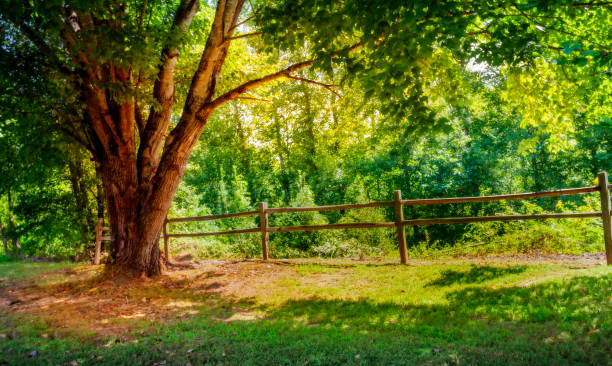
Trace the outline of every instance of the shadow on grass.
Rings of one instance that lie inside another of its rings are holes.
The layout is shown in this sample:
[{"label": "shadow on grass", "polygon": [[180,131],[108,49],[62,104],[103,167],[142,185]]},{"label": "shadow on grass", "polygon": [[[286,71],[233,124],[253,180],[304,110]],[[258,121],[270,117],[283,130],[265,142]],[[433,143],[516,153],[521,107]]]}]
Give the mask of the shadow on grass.
[{"label": "shadow on grass", "polygon": [[[207,314],[162,327],[132,343],[128,342],[99,346],[83,345],[76,339],[48,339],[21,337],[0,344],[0,360],[12,364],[59,364],[75,360],[79,363],[102,364],[226,364],[235,365],[305,364],[338,365],[342,364],[387,365],[395,364],[470,365],[541,365],[612,364],[612,355],[609,345],[612,334],[611,298],[612,274],[575,277],[560,281],[497,289],[470,287],[448,293],[445,302],[438,304],[424,304],[415,299],[412,303],[380,302],[371,299],[351,300],[314,298],[288,301],[278,306],[260,307],[253,304],[240,303],[244,309],[257,308],[265,312],[267,318],[221,322]],[[227,306],[233,299],[213,296],[217,307]],[[35,359],[28,357],[35,341],[40,355]],[[491,271],[482,271],[484,278],[489,278]],[[468,278],[480,278],[478,274]]]},{"label": "shadow on grass", "polygon": [[345,262],[341,263],[310,262],[295,262],[289,260],[277,259],[273,261],[265,262],[267,264],[279,266],[283,267],[300,268],[310,268],[333,269],[347,269],[359,267],[389,267],[406,268],[406,265],[398,262],[386,262],[376,263],[362,262],[358,260],[354,260],[354,263]]},{"label": "shadow on grass", "polygon": [[[525,287],[511,287],[500,289],[488,289],[480,287],[470,287],[447,294],[448,304],[401,304],[371,300],[346,301],[317,298],[289,301],[274,309],[267,309],[268,320],[274,324],[297,325],[310,330],[319,347],[327,348],[325,338],[339,336],[343,341],[327,340],[335,344],[335,350],[352,349],[354,343],[361,344],[363,354],[372,354],[371,362],[383,364],[401,364],[408,361],[447,364],[601,364],[612,365],[612,349],[608,346],[612,335],[612,274],[598,277],[585,276]],[[423,349],[432,351],[428,354],[418,353]],[[345,361],[353,361],[347,353]],[[343,334],[338,335],[330,330]]]},{"label": "shadow on grass", "polygon": [[484,266],[480,266],[472,265],[469,271],[465,272],[466,271],[445,270],[441,272],[441,278],[431,282],[426,286],[449,286],[455,284],[467,284],[480,283],[491,280],[508,275],[522,273],[528,268],[525,266],[502,267]]},{"label": "shadow on grass", "polygon": [[480,287],[469,287],[447,294],[448,304],[419,304],[417,298],[415,303],[403,305],[392,302],[378,302],[368,299],[352,301],[315,298],[289,301],[274,309],[266,309],[270,318],[290,321],[296,319],[304,319],[307,324],[330,324],[346,328],[367,329],[404,329],[408,327],[431,326],[443,329],[452,326],[462,327],[477,321],[485,321],[488,325],[499,324],[510,327],[522,324],[540,324],[553,335],[570,328],[578,334],[612,332],[612,275],[597,277],[577,277],[561,282],[549,282],[544,284],[522,287],[510,287],[498,289],[488,289]]}]

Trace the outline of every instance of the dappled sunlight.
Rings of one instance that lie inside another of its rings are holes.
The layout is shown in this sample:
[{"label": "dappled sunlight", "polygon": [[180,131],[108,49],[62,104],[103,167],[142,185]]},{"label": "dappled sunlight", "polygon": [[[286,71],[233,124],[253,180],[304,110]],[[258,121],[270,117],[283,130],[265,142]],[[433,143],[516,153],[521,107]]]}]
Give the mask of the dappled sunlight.
[{"label": "dappled sunlight", "polygon": [[197,304],[193,302],[189,301],[170,301],[163,306],[166,308],[190,308],[201,304]]},{"label": "dappled sunlight", "polygon": [[515,274],[523,272],[526,270],[526,266],[517,266],[504,268],[488,266],[479,266],[473,265],[468,272],[462,271],[446,270],[442,271],[440,278],[426,285],[429,286],[446,286],[457,284],[482,283],[508,274]]},{"label": "dappled sunlight", "polygon": [[119,317],[123,319],[134,319],[143,318],[147,315],[145,312],[139,311],[137,311],[132,314],[128,315],[120,315]]},{"label": "dappled sunlight", "polygon": [[[347,262],[297,261],[236,261],[194,262],[192,268],[172,269],[162,277],[144,280],[129,280],[105,277],[102,270],[61,270],[53,275],[64,280],[44,284],[16,283],[2,297],[10,297],[12,304],[3,305],[2,312],[23,322],[45,322],[53,331],[47,331],[53,339],[70,333],[99,340],[108,337],[136,342],[144,335],[178,327],[201,329],[217,324],[246,330],[244,342],[248,342],[250,332],[280,332],[284,334],[306,334],[314,343],[331,336],[370,342],[387,333],[403,339],[430,334],[453,344],[464,338],[471,341],[469,351],[477,354],[493,344],[524,342],[541,345],[538,352],[555,352],[577,342],[601,347],[611,336],[612,272],[608,267],[530,264],[503,266],[483,265],[471,260],[460,262],[429,261],[409,266],[348,261]],[[234,338],[234,332],[223,337]]]}]

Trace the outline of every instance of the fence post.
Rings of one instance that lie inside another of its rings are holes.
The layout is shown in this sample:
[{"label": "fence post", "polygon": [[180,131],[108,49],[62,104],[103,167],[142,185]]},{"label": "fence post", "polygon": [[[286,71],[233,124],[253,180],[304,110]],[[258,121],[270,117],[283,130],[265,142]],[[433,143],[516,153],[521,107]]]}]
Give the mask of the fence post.
[{"label": "fence post", "polygon": [[269,260],[269,253],[268,244],[269,240],[268,225],[268,216],[266,211],[268,207],[267,202],[260,202],[259,205],[260,224],[262,243],[262,254],[263,260]]},{"label": "fence post", "polygon": [[168,224],[167,217],[166,217],[163,224],[163,229],[164,249],[164,256],[167,262],[168,260],[169,262],[169,243],[168,230],[167,226]]},{"label": "fence post", "polygon": [[602,171],[598,175],[598,180],[600,189],[600,193],[602,214],[602,221],[604,232],[604,239],[607,262],[608,265],[612,265],[612,224],[611,213],[610,192],[608,186],[608,177],[607,173]]},{"label": "fence post", "polygon": [[96,227],[95,246],[94,261],[94,265],[99,265],[100,263],[101,251],[101,247],[103,232],[103,217],[98,217]]},{"label": "fence post", "polygon": [[401,190],[395,190],[394,193],[395,217],[395,222],[397,231],[399,251],[400,255],[400,260],[402,264],[407,264],[407,255],[406,240],[404,226],[403,221],[404,221],[402,201]]}]

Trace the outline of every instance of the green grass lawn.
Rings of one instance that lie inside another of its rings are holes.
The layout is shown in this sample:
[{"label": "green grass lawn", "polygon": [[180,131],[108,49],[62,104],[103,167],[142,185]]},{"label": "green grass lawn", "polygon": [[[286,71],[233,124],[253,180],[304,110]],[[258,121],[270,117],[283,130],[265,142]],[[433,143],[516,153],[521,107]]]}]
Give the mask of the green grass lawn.
[{"label": "green grass lawn", "polygon": [[[14,278],[33,281],[34,291],[58,298],[57,289],[65,281],[68,293],[93,303],[111,299],[122,308],[109,320],[123,326],[112,334],[98,334],[93,326],[96,315],[77,307],[62,316],[83,316],[84,328],[74,329],[55,319],[46,319],[43,311],[15,310],[20,304],[0,307],[0,364],[93,364],[196,365],[200,364],[247,365],[421,364],[430,365],[572,365],[581,364],[612,365],[612,267],[585,265],[495,261],[489,264],[469,260],[423,261],[409,267],[386,262],[320,261],[219,262],[170,273],[165,280],[150,281],[146,286],[118,284],[116,289],[83,266],[72,265],[8,263],[0,264],[0,278],[6,283]],[[148,302],[157,301],[151,307],[157,309],[189,309],[189,312],[171,312],[154,320],[147,315],[136,318],[121,317]],[[63,307],[63,302],[55,302],[52,306]]]}]

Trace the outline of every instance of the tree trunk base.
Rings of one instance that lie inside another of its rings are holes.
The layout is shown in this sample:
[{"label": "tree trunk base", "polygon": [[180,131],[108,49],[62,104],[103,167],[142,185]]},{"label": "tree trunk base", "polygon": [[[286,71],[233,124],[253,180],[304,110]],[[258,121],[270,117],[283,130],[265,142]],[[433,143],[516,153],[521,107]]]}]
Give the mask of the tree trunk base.
[{"label": "tree trunk base", "polygon": [[110,264],[106,263],[100,277],[105,281],[113,281],[117,285],[128,284],[134,282],[140,282],[145,280],[162,276],[165,272],[165,265],[162,265],[162,268],[160,272],[156,274],[148,274],[146,271],[135,269],[128,264]]},{"label": "tree trunk base", "polygon": [[156,263],[149,263],[148,267],[144,268],[139,264],[141,263],[125,262],[117,264],[106,263],[104,267],[103,276],[112,278],[116,277],[120,277],[124,279],[130,279],[132,280],[158,277],[164,274],[168,265],[162,258]]}]

